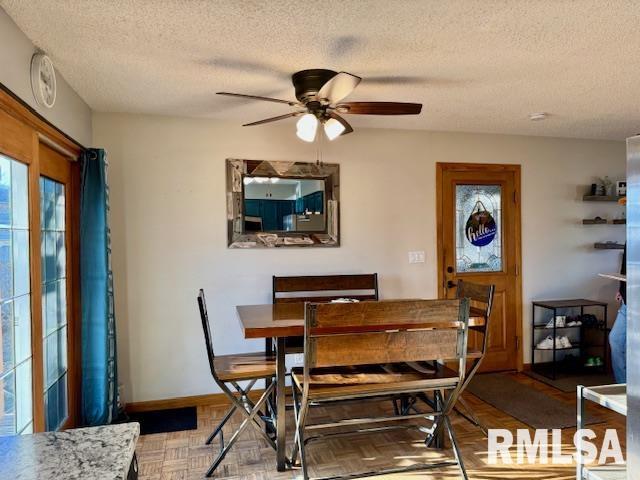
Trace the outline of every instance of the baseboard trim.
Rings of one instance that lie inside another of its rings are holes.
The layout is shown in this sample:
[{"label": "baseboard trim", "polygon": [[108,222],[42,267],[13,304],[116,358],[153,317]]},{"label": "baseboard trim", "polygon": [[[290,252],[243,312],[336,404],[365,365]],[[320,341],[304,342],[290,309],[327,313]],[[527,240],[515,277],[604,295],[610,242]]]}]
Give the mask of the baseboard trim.
[{"label": "baseboard trim", "polygon": [[[232,405],[224,393],[213,393],[203,395],[189,396],[129,403],[125,404],[125,411],[129,413],[134,413],[158,410],[164,410],[178,408],[206,406],[217,407],[223,407]],[[257,401],[263,393],[265,389],[255,389],[250,392],[249,396],[253,401]],[[286,394],[290,394],[290,387],[287,387]]]},{"label": "baseboard trim", "polygon": [[221,407],[231,404],[225,394],[221,393],[209,394],[154,400],[127,403],[125,409],[129,413],[145,412],[155,410],[163,410],[188,407],[208,406]]}]

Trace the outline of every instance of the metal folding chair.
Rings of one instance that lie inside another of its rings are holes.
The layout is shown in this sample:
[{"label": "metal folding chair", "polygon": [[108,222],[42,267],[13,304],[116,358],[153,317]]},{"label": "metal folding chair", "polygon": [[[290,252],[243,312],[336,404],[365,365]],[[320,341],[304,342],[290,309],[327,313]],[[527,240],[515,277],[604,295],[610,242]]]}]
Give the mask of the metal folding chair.
[{"label": "metal folding chair", "polygon": [[[249,425],[253,425],[271,447],[275,450],[276,446],[273,439],[265,431],[265,424],[273,420],[263,414],[262,409],[263,405],[267,405],[274,390],[276,384],[271,381],[257,402],[253,403],[248,394],[259,379],[271,380],[276,374],[276,361],[274,356],[258,353],[252,353],[218,356],[214,355],[211,332],[205,299],[204,291],[200,289],[197,299],[201,318],[209,364],[214,381],[231,402],[231,406],[220,422],[208,438],[205,444],[210,444],[218,435],[220,439],[220,452],[207,471],[206,476],[210,477],[225,457],[240,435]],[[226,444],[224,440],[223,428],[235,411],[241,412],[245,417]],[[243,387],[238,383],[248,381],[248,385]]]},{"label": "metal folding chair", "polygon": [[[469,305],[468,299],[451,300],[432,300],[369,302],[357,304],[307,304],[305,314],[304,367],[292,369],[292,378],[296,426],[295,441],[291,457],[292,465],[297,464],[299,454],[304,480],[308,479],[307,443],[315,440],[352,433],[378,432],[398,428],[424,428],[415,424],[379,426],[408,419],[428,419],[432,421],[432,432],[442,423],[448,432],[456,461],[445,461],[367,472],[332,478],[347,478],[396,473],[458,465],[463,477],[467,479],[465,468],[449,417],[465,379]],[[412,414],[407,412],[397,415],[346,419],[335,422],[308,424],[309,406],[349,400],[423,393],[432,391],[439,401],[434,411]],[[458,370],[454,371],[438,363],[433,372],[422,373],[404,363],[435,359],[458,361]],[[377,426],[348,432],[343,430],[306,438],[306,431],[327,431],[337,427],[356,426],[362,424],[372,424]]]},{"label": "metal folding chair", "polygon": [[[470,309],[474,311],[474,316],[483,316],[485,320],[484,325],[479,327],[470,327],[470,331],[476,331],[481,337],[481,349],[468,352],[468,357],[472,362],[471,367],[467,372],[465,381],[461,391],[465,390],[480,367],[488,349],[489,331],[489,324],[492,308],[495,289],[495,285],[483,285],[461,280],[459,280],[457,284],[456,298],[468,298],[470,301]],[[454,410],[468,421],[476,426],[487,436],[488,432],[486,427],[477,417],[461,395]],[[458,407],[463,407],[463,411]]]}]

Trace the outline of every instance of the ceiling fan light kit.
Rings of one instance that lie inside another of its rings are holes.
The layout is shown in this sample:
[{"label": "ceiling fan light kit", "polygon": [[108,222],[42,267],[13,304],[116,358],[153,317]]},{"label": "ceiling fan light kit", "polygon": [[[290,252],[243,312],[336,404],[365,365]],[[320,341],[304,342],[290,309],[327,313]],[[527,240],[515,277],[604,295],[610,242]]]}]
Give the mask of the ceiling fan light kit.
[{"label": "ceiling fan light kit", "polygon": [[324,130],[327,137],[331,141],[337,138],[344,133],[346,129],[344,125],[343,125],[337,120],[333,118],[329,118],[324,124]]},{"label": "ceiling fan light kit", "polygon": [[318,124],[318,120],[316,116],[312,113],[307,113],[302,116],[297,122],[297,130],[296,135],[302,140],[308,142],[313,142],[316,136]]},{"label": "ceiling fan light kit", "polygon": [[353,132],[353,128],[340,114],[389,115],[415,115],[421,113],[422,105],[415,103],[393,102],[341,102],[358,86],[362,79],[355,75],[345,72],[337,72],[325,69],[311,69],[297,72],[292,75],[292,80],[298,102],[267,97],[226,92],[216,92],[222,95],[286,104],[301,110],[242,125],[245,126],[254,126],[294,117],[300,117],[296,124],[297,128],[296,135],[301,139],[307,142],[312,142],[316,139],[319,122],[323,124],[324,132],[329,140],[334,140],[340,136]]}]

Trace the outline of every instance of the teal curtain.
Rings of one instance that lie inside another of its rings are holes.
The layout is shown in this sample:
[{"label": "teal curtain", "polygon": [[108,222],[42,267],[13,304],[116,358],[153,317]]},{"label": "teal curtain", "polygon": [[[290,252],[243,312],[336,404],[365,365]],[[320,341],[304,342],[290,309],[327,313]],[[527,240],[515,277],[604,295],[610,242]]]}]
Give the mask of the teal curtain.
[{"label": "teal curtain", "polygon": [[89,149],[82,156],[80,258],[82,319],[81,323],[82,343],[82,386],[81,399],[83,424],[88,426],[101,425],[111,423],[117,416],[117,373],[116,338],[110,251],[110,234],[108,218],[109,208],[109,193],[107,179],[107,163],[105,151],[100,149]]}]

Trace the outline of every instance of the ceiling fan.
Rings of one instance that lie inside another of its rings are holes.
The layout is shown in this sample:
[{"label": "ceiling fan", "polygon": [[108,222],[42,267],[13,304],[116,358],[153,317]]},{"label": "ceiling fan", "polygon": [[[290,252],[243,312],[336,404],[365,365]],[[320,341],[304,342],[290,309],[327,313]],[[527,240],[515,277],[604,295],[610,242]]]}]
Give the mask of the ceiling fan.
[{"label": "ceiling fan", "polygon": [[315,140],[319,124],[323,124],[325,133],[329,140],[333,140],[338,137],[353,132],[353,128],[340,114],[389,115],[415,115],[421,112],[422,104],[397,102],[342,102],[358,85],[362,79],[347,72],[337,72],[325,69],[310,69],[297,72],[292,75],[292,80],[295,90],[295,94],[298,101],[292,101],[259,96],[225,92],[217,92],[217,94],[285,104],[297,108],[296,111],[246,124],[242,126],[254,126],[281,120],[292,117],[300,117],[297,123],[297,136],[304,141],[311,142]]}]

